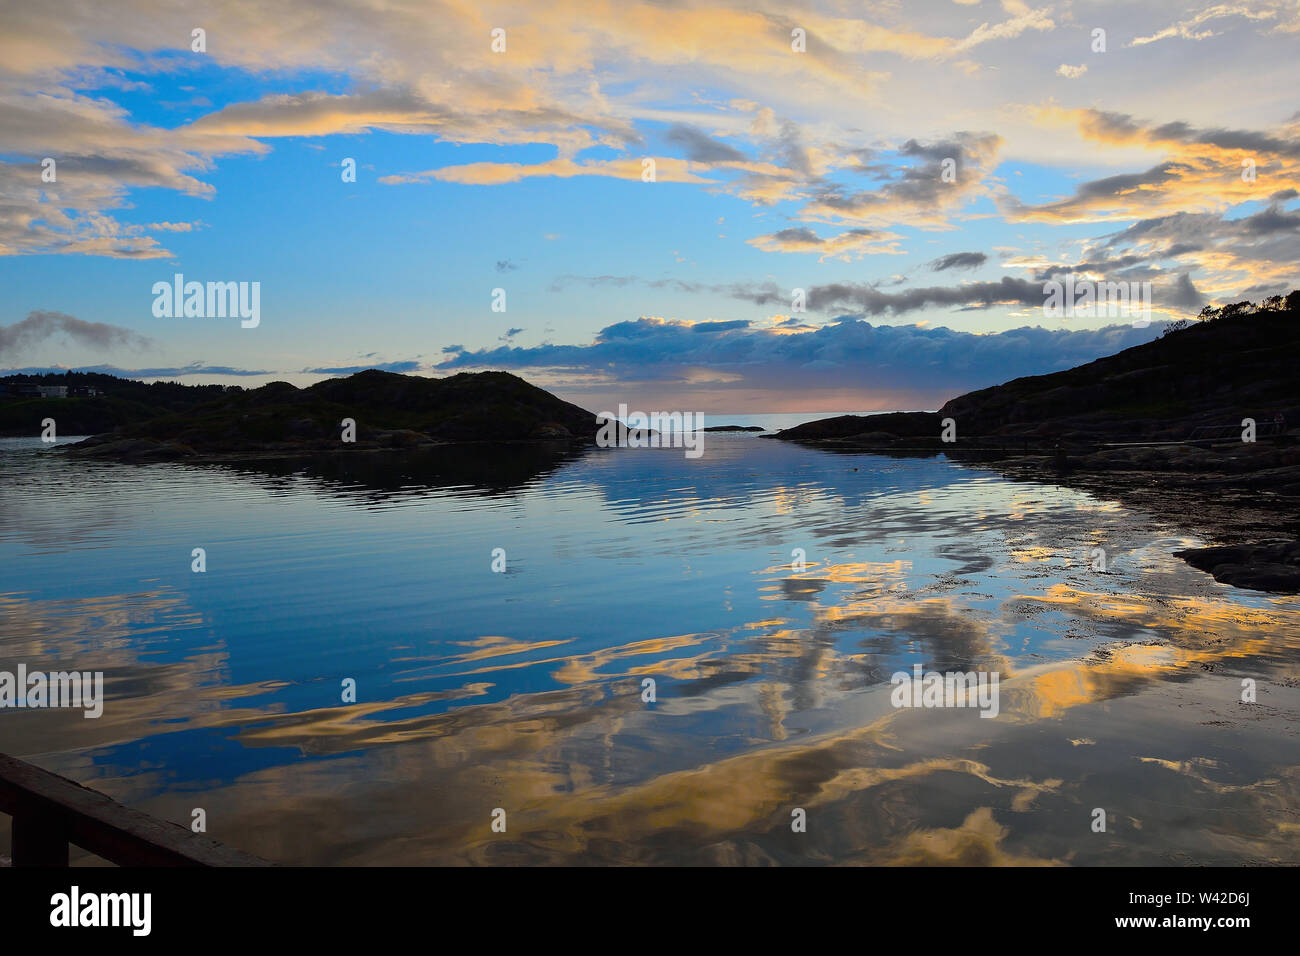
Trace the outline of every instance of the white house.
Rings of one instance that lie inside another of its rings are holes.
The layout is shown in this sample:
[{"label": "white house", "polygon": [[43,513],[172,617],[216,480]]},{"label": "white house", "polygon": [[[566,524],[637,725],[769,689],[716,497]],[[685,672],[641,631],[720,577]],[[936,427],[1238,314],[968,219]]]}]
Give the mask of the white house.
[{"label": "white house", "polygon": [[49,386],[37,385],[41,398],[67,398],[69,388],[65,385],[61,386]]}]

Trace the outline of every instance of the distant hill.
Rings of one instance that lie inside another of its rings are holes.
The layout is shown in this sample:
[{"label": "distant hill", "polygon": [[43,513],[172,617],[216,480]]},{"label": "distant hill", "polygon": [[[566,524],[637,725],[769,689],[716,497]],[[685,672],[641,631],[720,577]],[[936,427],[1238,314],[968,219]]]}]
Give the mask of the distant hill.
[{"label": "distant hill", "polygon": [[941,420],[953,418],[960,441],[984,436],[1041,446],[1045,442],[1182,440],[1202,426],[1239,427],[1244,416],[1253,418],[1262,425],[1280,412],[1291,426],[1300,424],[1300,295],[1299,291],[1255,305],[1244,303],[1203,311],[1201,321],[1171,328],[1160,338],[1069,370],[1018,379],[951,399],[936,413],[899,413],[876,416],[844,416],[820,420],[782,431],[776,437],[786,440],[868,445],[940,445]]},{"label": "distant hill", "polygon": [[[593,440],[597,428],[594,414],[562,400],[512,374],[501,372],[461,373],[441,380],[370,370],[300,388],[278,381],[255,389],[205,393],[208,401],[146,413],[116,405],[128,418],[113,429],[75,446],[82,453],[160,458],[261,452],[336,449],[342,446],[343,419],[356,421],[356,446],[402,448],[441,442],[489,441],[494,442],[548,439]],[[73,407],[74,399],[45,399],[61,433],[77,433],[65,413]],[[29,423],[23,433],[37,434],[37,426]]]}]

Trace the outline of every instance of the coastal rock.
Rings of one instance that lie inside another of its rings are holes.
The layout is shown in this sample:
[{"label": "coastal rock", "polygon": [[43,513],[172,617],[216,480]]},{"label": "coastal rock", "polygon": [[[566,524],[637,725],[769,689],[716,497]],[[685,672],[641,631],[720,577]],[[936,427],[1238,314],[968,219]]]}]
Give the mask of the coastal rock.
[{"label": "coastal rock", "polygon": [[1238,587],[1277,593],[1300,593],[1300,541],[1279,541],[1250,545],[1220,546],[1176,551],[1175,555],[1200,570],[1210,573],[1217,581]]}]

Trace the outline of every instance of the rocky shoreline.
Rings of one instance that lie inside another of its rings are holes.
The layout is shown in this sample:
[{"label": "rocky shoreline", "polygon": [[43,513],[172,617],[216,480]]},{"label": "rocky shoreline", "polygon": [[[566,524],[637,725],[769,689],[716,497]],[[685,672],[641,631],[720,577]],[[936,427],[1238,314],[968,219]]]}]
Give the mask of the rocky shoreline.
[{"label": "rocky shoreline", "polygon": [[953,398],[937,411],[837,417],[809,423],[770,436],[830,450],[898,456],[943,455],[959,462],[995,469],[1014,479],[1050,482],[1084,490],[1159,514],[1216,543],[1214,547],[1180,552],[1181,557],[1224,583],[1277,593],[1300,593],[1300,444],[1287,422],[1300,422],[1300,402],[1293,363],[1300,348],[1300,291],[1277,303],[1248,308],[1249,303],[1203,312],[1201,322],[1077,368],[1021,379]]},{"label": "rocky shoreline", "polygon": [[949,444],[909,441],[800,441],[827,451],[895,457],[931,457],[941,454],[965,465],[993,470],[1012,480],[1052,484],[1082,491],[1152,513],[1216,544],[1175,554],[1224,584],[1274,593],[1300,593],[1300,441],[1286,437],[1263,443],[1190,448],[1177,445],[1113,448],[1083,446],[1042,448],[1001,446],[988,441]]},{"label": "rocky shoreline", "polygon": [[1225,584],[1247,589],[1284,594],[1300,593],[1300,445],[1291,442],[1288,446],[1206,449],[1195,457],[1203,470],[1187,470],[1188,459],[1182,448],[1164,447],[1158,453],[1139,456],[1140,464],[1104,452],[1072,456],[1046,455],[988,463],[1009,477],[1070,487],[1152,513],[1216,544],[1208,547],[1175,552],[1176,556]]}]

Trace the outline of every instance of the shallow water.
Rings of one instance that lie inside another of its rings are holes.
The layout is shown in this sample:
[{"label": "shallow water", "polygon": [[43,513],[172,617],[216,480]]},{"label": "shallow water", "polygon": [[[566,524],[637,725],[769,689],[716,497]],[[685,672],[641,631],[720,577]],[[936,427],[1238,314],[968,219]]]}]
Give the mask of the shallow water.
[{"label": "shallow water", "polygon": [[[185,826],[202,807],[212,838],[287,863],[1007,863],[1080,864],[1300,862],[1300,616],[1295,599],[1226,588],[1171,555],[1200,542],[1190,530],[1065,487],[1017,482],[942,459],[827,453],[745,435],[710,434],[698,460],[677,449],[610,449],[571,454],[538,448],[453,449],[399,458],[370,456],[236,466],[128,465],[76,461],[34,439],[0,439],[0,669],[103,671],[106,701],[99,720],[74,710],[0,709],[0,748]],[[986,720],[971,708],[894,708],[889,676],[913,667],[999,674],[999,716]],[[1256,681],[1257,703],[1241,703],[1243,677]],[[206,549],[206,572],[193,573],[191,551]],[[356,703],[342,702],[342,681],[356,681]],[[1105,549],[1107,572],[1092,570],[1095,547]],[[655,702],[643,701],[644,679],[655,680]],[[492,571],[496,548],[504,549],[505,573]]]}]

